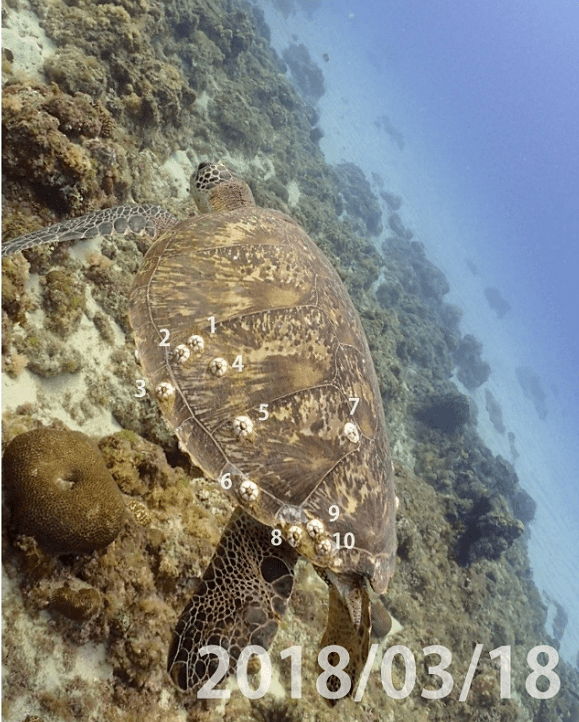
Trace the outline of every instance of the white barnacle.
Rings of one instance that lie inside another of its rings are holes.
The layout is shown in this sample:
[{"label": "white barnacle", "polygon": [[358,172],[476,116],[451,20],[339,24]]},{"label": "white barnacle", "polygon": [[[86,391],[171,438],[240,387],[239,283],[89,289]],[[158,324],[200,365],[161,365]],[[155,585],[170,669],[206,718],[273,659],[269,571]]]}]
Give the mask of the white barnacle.
[{"label": "white barnacle", "polygon": [[247,503],[254,503],[258,498],[259,494],[259,490],[256,484],[253,481],[245,479],[240,485],[238,493],[241,500]]},{"label": "white barnacle", "polygon": [[301,540],[303,536],[303,529],[299,526],[292,524],[287,531],[287,535],[286,537],[289,544],[293,547],[297,547]]},{"label": "white barnacle", "polygon": [[238,439],[244,439],[249,438],[253,431],[253,421],[247,416],[243,415],[234,418],[232,423],[234,436]]},{"label": "white barnacle", "polygon": [[156,386],[155,391],[156,397],[160,400],[167,400],[175,395],[175,387],[171,383],[164,381],[166,382],[162,382]]},{"label": "white barnacle", "polygon": [[324,526],[321,520],[313,518],[309,521],[306,526],[307,533],[312,539],[316,539],[320,537],[324,531]]},{"label": "white barnacle", "polygon": [[350,442],[354,443],[358,443],[360,439],[359,431],[356,425],[352,422],[347,422],[344,426],[343,432],[345,436]]},{"label": "white barnacle", "polygon": [[179,344],[174,350],[174,356],[176,360],[179,364],[185,364],[188,359],[190,358],[191,354],[191,350],[188,345],[184,344]]},{"label": "white barnacle", "polygon": [[332,570],[337,572],[341,571],[344,565],[344,561],[343,560],[340,556],[336,555],[335,555],[332,561]]},{"label": "white barnacle", "polygon": [[193,353],[200,353],[204,350],[205,344],[204,339],[199,335],[191,335],[187,340],[187,344]]},{"label": "white barnacle", "polygon": [[324,557],[328,556],[331,552],[333,547],[331,541],[328,537],[324,537],[319,539],[315,546],[316,554],[320,557]]},{"label": "white barnacle", "polygon": [[228,369],[228,363],[224,358],[218,357],[212,360],[209,365],[209,369],[212,374],[218,377],[222,376],[226,373]]}]

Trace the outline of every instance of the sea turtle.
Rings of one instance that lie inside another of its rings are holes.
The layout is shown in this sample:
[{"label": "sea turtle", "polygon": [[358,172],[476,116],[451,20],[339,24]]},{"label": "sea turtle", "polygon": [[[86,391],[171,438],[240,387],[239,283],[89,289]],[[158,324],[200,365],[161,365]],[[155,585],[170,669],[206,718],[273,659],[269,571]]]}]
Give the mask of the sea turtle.
[{"label": "sea turtle", "polygon": [[[149,249],[130,291],[129,316],[141,365],[165,417],[196,466],[216,481],[238,505],[207,569],[176,626],[168,658],[168,672],[179,689],[199,691],[219,667],[215,647],[210,655],[202,648],[211,644],[227,650],[225,669],[232,672],[243,649],[252,644],[268,649],[289,601],[298,554],[309,558],[330,587],[329,621],[321,645],[339,644],[351,655],[346,671],[354,682],[367,657],[370,629],[370,603],[367,580],[378,594],[385,592],[395,567],[395,500],[392,463],[377,379],[360,320],[336,271],[312,240],[287,214],[256,206],[249,186],[222,163],[202,162],[192,178],[192,192],[202,214],[179,221],[157,207],[134,206],[103,211],[9,242],[7,253],[48,240],[94,235],[100,222],[110,225],[112,214],[145,230],[157,237]],[[336,690],[339,678],[331,674],[329,688]]]}]

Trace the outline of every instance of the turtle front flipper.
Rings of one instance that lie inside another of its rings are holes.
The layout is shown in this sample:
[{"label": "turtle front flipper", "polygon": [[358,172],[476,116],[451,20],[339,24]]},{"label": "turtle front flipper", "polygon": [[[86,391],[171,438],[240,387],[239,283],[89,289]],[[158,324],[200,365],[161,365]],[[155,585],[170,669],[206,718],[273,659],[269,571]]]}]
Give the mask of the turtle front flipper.
[{"label": "turtle front flipper", "polygon": [[168,658],[168,672],[175,684],[184,691],[197,692],[211,677],[219,666],[216,654],[199,655],[199,651],[206,645],[216,645],[225,649],[229,656],[228,675],[234,672],[239,654],[248,645],[258,645],[267,650],[275,635],[279,623],[286,610],[292,592],[294,575],[293,570],[298,554],[284,541],[278,545],[272,545],[271,528],[263,525],[238,508],[230,520],[208,567],[193,596],[183,612],[174,632]]},{"label": "turtle front flipper", "polygon": [[123,235],[130,233],[141,235],[145,234],[154,239],[163,231],[177,223],[178,219],[162,207],[150,204],[121,206],[98,210],[80,217],[67,220],[25,235],[14,238],[2,244],[1,253],[2,257],[45,243],[84,240],[100,235],[118,234]]},{"label": "turtle front flipper", "polygon": [[[346,649],[349,655],[349,661],[344,670],[351,680],[351,686],[347,696],[353,695],[368,656],[371,627],[371,603],[365,582],[361,578],[354,581],[342,579],[338,576],[316,568],[329,587],[329,604],[327,624],[321,643],[322,648],[332,645],[338,645]],[[334,693],[340,688],[341,682],[335,675],[331,675],[327,682],[328,689]],[[339,661],[337,653],[333,652],[328,657],[329,665],[336,666]],[[328,700],[329,705],[335,704],[337,700]],[[340,591],[333,585],[337,583]]]}]

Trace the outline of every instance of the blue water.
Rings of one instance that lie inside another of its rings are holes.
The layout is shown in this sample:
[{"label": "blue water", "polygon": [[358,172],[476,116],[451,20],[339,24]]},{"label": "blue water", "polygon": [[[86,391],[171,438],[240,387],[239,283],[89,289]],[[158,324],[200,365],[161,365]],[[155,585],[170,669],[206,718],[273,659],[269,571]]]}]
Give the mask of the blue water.
[{"label": "blue water", "polygon": [[483,201],[485,210],[502,233],[488,237],[488,256],[495,256],[519,303],[527,306],[534,333],[570,385],[578,406],[579,324],[579,3],[560,0],[476,1],[462,3],[406,1],[390,3],[363,3],[355,9],[356,33],[369,36],[369,46],[378,58],[395,63],[398,81],[405,84],[409,101],[429,127],[429,133],[458,179],[463,180],[471,197]]},{"label": "blue water", "polygon": [[[328,162],[351,161],[383,177],[387,189],[404,197],[400,216],[426,248],[427,254],[446,273],[452,290],[446,299],[464,309],[461,331],[478,337],[493,371],[487,385],[501,404],[507,429],[515,432],[520,455],[516,467],[521,483],[539,503],[528,550],[538,590],[560,601],[570,618],[560,651],[573,664],[579,655],[579,411],[579,89],[579,3],[560,0],[471,0],[467,3],[414,0],[361,3],[323,2],[310,18],[299,11],[284,19],[268,1],[263,3],[274,44],[280,51],[296,39],[306,44],[314,61],[323,69],[327,91],[319,102],[320,124],[326,133],[320,144]],[[547,419],[541,420],[518,384],[515,369],[527,365],[537,374],[546,393]],[[484,288],[495,285],[513,308],[501,321],[487,305]],[[510,459],[507,439],[494,432],[487,421],[478,431],[493,451]],[[403,150],[373,123],[384,114],[404,137]],[[485,410],[484,387],[474,395],[480,412]],[[480,275],[471,274],[465,260],[476,262]]]}]

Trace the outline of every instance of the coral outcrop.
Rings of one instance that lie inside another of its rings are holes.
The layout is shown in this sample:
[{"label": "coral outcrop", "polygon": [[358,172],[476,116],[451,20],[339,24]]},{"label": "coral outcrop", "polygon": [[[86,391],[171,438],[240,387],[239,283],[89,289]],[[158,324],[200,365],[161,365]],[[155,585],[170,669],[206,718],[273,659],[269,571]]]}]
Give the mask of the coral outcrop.
[{"label": "coral outcrop", "polygon": [[453,355],[458,367],[457,377],[464,385],[468,390],[473,390],[487,381],[490,375],[491,369],[489,364],[482,359],[482,343],[470,334],[466,334],[461,340]]},{"label": "coral outcrop", "polygon": [[85,435],[79,432],[62,429],[38,428],[15,437],[6,448],[2,464],[4,492],[17,533],[33,536],[43,549],[55,554],[84,554],[107,546],[117,537],[125,517],[125,506],[120,492],[109,472],[96,445]]},{"label": "coral outcrop", "polygon": [[538,375],[530,367],[517,367],[516,372],[517,379],[526,398],[532,402],[538,415],[541,420],[545,420],[548,412],[546,401],[547,397]]},{"label": "coral outcrop", "polygon": [[503,298],[499,290],[493,287],[487,287],[484,292],[489,306],[497,313],[497,318],[502,319],[511,309],[511,305],[507,300]]}]

